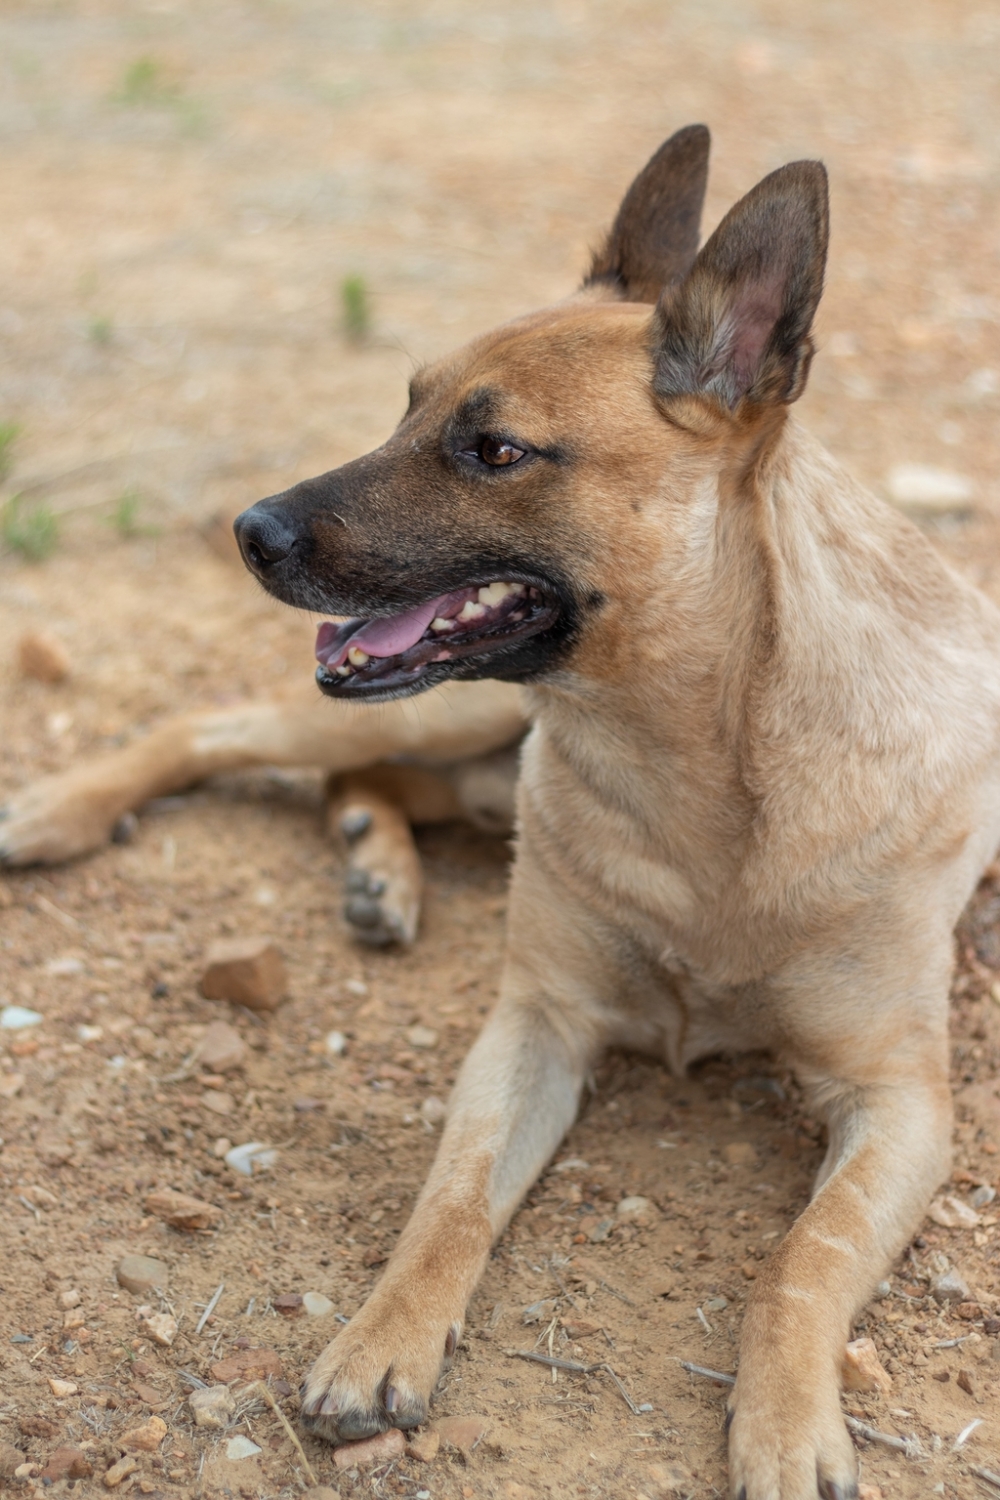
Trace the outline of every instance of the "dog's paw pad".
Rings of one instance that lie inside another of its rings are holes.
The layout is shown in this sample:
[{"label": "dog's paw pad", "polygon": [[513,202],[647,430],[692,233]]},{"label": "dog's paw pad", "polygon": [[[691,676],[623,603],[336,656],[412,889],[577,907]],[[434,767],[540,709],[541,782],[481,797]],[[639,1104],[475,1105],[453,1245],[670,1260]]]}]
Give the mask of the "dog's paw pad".
[{"label": "dog's paw pad", "polygon": [[344,916],[355,938],[371,946],[384,946],[395,943],[409,943],[414,934],[404,913],[397,908],[385,878],[359,868],[353,868],[348,873],[346,880],[346,898],[344,906]]}]

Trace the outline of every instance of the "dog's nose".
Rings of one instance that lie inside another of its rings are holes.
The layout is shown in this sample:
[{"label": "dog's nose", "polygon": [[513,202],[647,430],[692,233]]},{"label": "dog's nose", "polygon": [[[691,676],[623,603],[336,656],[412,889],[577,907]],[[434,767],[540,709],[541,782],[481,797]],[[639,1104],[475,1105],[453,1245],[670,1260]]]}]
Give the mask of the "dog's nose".
[{"label": "dog's nose", "polygon": [[298,539],[296,530],[288,519],[259,503],[239,515],[234,522],[234,531],[241,554],[248,568],[261,577],[277,564],[288,558],[295,547]]}]

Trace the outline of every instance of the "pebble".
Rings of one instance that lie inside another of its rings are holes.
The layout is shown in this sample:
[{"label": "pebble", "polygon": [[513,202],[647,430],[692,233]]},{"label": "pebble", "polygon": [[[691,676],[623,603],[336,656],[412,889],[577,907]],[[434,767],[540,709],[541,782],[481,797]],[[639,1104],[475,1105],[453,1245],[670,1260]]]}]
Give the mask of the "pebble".
[{"label": "pebble", "polygon": [[60,683],[70,674],[71,658],[63,642],[50,633],[29,631],[21,636],[18,645],[19,667],[22,675],[49,684]]},{"label": "pebble", "polygon": [[137,1317],[141,1326],[141,1331],[162,1347],[171,1347],[178,1331],[178,1324],[175,1318],[169,1314],[161,1312],[154,1312],[151,1307],[142,1307],[137,1310]]},{"label": "pebble", "polygon": [[67,1445],[58,1448],[51,1454],[39,1477],[44,1485],[66,1480],[86,1479],[92,1477],[93,1469],[86,1455],[79,1447]]},{"label": "pebble", "polygon": [[224,1158],[227,1165],[236,1172],[248,1177],[267,1170],[275,1164],[278,1154],[277,1150],[259,1142],[249,1142],[231,1148],[225,1152]]},{"label": "pebble", "polygon": [[901,463],[892,467],[886,478],[886,490],[891,500],[898,506],[926,515],[944,514],[968,508],[973,496],[973,486],[965,476],[929,465],[914,463]]},{"label": "pebble", "polygon": [[277,1380],[283,1379],[284,1372],[280,1357],[274,1349],[267,1347],[258,1347],[235,1351],[225,1359],[211,1366],[210,1373],[214,1381],[227,1385],[238,1379],[250,1381],[272,1377]]},{"label": "pebble", "polygon": [[44,1016],[37,1012],[19,1005],[9,1005],[0,1009],[0,1029],[17,1031],[37,1025],[43,1022]]},{"label": "pebble", "polygon": [[625,1219],[633,1219],[648,1215],[653,1208],[651,1200],[642,1196],[637,1195],[624,1198],[617,1204],[615,1212],[618,1217]]},{"label": "pebble", "polygon": [[286,979],[284,963],[279,948],[269,937],[221,939],[210,945],[200,983],[200,990],[205,997],[226,1000],[243,1005],[254,1011],[270,1011],[276,1009],[285,993]]},{"label": "pebble", "polygon": [[944,1195],[934,1199],[927,1210],[928,1216],[938,1226],[949,1228],[976,1228],[980,1223],[980,1217],[975,1211],[960,1199],[952,1195]]},{"label": "pebble", "polygon": [[406,1441],[402,1432],[395,1427],[371,1438],[337,1447],[332,1454],[337,1468],[343,1471],[357,1466],[361,1467],[384,1463],[403,1456],[406,1448]]},{"label": "pebble", "polygon": [[59,1294],[59,1302],[62,1308],[69,1310],[77,1307],[81,1304],[82,1298],[80,1291],[76,1288],[71,1288]]},{"label": "pebble", "polygon": [[982,1209],[992,1204],[995,1200],[997,1195],[994,1187],[987,1185],[981,1185],[971,1194],[970,1203],[974,1209]]},{"label": "pebble", "polygon": [[303,1295],[302,1304],[307,1315],[314,1317],[320,1317],[327,1316],[334,1311],[335,1305],[331,1300],[322,1294],[315,1292],[308,1292]]},{"label": "pebble", "polygon": [[439,1038],[437,1032],[425,1026],[418,1024],[408,1029],[405,1034],[406,1039],[410,1046],[419,1049],[431,1049],[437,1046]]},{"label": "pebble", "polygon": [[466,1454],[471,1453],[486,1433],[488,1425],[486,1419],[475,1417],[447,1417],[436,1421],[432,1426],[431,1430],[439,1435],[440,1439],[445,1445],[454,1447]]},{"label": "pebble", "polygon": [[123,1256],[117,1265],[115,1274],[118,1284],[131,1293],[145,1296],[155,1288],[165,1290],[169,1282],[169,1268],[165,1263],[152,1257],[135,1254]]},{"label": "pebble", "polygon": [[214,1073],[220,1074],[240,1068],[244,1063],[247,1052],[246,1044],[235,1028],[223,1021],[214,1021],[207,1028],[198,1046],[196,1055],[197,1061]]},{"label": "pebble", "polygon": [[587,1171],[591,1168],[589,1162],[579,1157],[571,1157],[554,1164],[552,1170],[560,1173],[572,1171]]},{"label": "pebble", "polygon": [[199,1199],[167,1189],[160,1189],[147,1195],[145,1202],[146,1211],[174,1228],[188,1230],[207,1229],[215,1226],[222,1217],[220,1209]]},{"label": "pebble", "polygon": [[53,1377],[49,1377],[48,1382],[53,1395],[57,1397],[69,1397],[78,1393],[78,1387],[74,1382]]},{"label": "pebble", "polygon": [[327,1052],[335,1056],[340,1056],[344,1054],[347,1048],[347,1038],[341,1031],[333,1030],[326,1035],[325,1042],[325,1047]]},{"label": "pebble", "polygon": [[435,1431],[426,1431],[409,1437],[406,1444],[406,1455],[420,1462],[429,1463],[433,1461],[439,1450],[441,1442],[440,1432]]},{"label": "pebble", "polygon": [[229,1115],[235,1107],[235,1101],[229,1093],[221,1090],[209,1089],[201,1096],[201,1105],[211,1112],[220,1115]]},{"label": "pebble", "polygon": [[117,1445],[129,1452],[157,1452],[168,1430],[166,1422],[158,1416],[152,1415],[144,1423],[121,1434],[116,1440]]},{"label": "pebble", "polygon": [[244,1435],[237,1435],[227,1440],[226,1451],[226,1458],[232,1461],[238,1461],[253,1457],[262,1452],[262,1448]]},{"label": "pebble", "polygon": [[16,1469],[25,1462],[25,1456],[23,1452],[8,1442],[0,1439],[0,1481],[13,1478]]},{"label": "pebble", "polygon": [[844,1390],[851,1391],[888,1393],[892,1388],[892,1379],[880,1362],[876,1346],[870,1338],[860,1338],[847,1343],[842,1363],[842,1384]]},{"label": "pebble", "polygon": [[126,1456],[120,1459],[107,1470],[103,1478],[104,1485],[110,1489],[116,1487],[137,1470],[139,1464],[132,1456]]},{"label": "pebble", "polygon": [[425,1123],[433,1127],[440,1125],[447,1116],[447,1107],[437,1096],[428,1096],[423,1102],[420,1108],[420,1114]]},{"label": "pebble", "polygon": [[759,1158],[753,1143],[742,1141],[725,1144],[721,1152],[723,1160],[730,1166],[741,1166],[754,1167],[758,1165]]},{"label": "pebble", "polygon": [[232,1148],[232,1142],[226,1137],[219,1137],[213,1143],[211,1150],[212,1156],[217,1159],[222,1160]]},{"label": "pebble", "polygon": [[956,1271],[948,1270],[935,1278],[931,1285],[931,1292],[934,1299],[940,1303],[953,1302],[958,1303],[969,1301],[971,1294],[968,1285]]},{"label": "pebble", "polygon": [[285,1293],[274,1298],[272,1305],[277,1312],[289,1318],[296,1316],[303,1311],[304,1300],[302,1295],[297,1293]]}]

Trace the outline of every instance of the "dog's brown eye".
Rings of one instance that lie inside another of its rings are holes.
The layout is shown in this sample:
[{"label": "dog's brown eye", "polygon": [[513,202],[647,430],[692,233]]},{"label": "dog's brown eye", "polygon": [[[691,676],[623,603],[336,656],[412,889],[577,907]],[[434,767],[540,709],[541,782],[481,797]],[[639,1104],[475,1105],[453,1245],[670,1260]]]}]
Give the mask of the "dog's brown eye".
[{"label": "dog's brown eye", "polygon": [[479,450],[479,457],[486,463],[492,466],[506,466],[516,462],[524,456],[524,451],[517,448],[510,444],[491,437],[482,438]]}]

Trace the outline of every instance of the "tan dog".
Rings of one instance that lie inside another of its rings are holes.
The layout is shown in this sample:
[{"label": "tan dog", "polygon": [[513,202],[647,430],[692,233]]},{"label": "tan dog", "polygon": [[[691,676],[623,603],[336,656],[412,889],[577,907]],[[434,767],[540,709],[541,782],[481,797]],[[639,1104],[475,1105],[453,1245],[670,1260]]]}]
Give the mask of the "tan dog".
[{"label": "tan dog", "polygon": [[438,1158],[378,1287],[311,1370],[303,1404],[309,1426],[336,1441],[421,1422],[491,1245],[573,1122],[586,1072],[610,1043],[649,1051],[677,1070],[719,1048],[771,1047],[794,1067],[829,1131],[829,1149],[811,1202],[752,1287],[730,1413],[731,1490],[749,1500],[854,1496],[857,1466],[839,1406],[839,1368],[851,1320],[915,1227],[948,1166],[950,1121],[946,1034],[952,927],[1000,837],[1000,614],[945,568],[915,529],[853,483],[788,414],[807,377],[827,241],[826,174],[813,162],[775,171],[735,207],[696,255],[708,133],[693,127],[668,141],[635,182],[582,292],[562,305],[500,328],[416,377],[409,413],[382,449],[245,512],[236,525],[245,559],[274,595],[294,605],[360,617],[319,631],[320,686],[351,703],[405,695],[455,677],[529,681],[535,717],[519,786],[519,833],[500,1001],[458,1077]]}]

